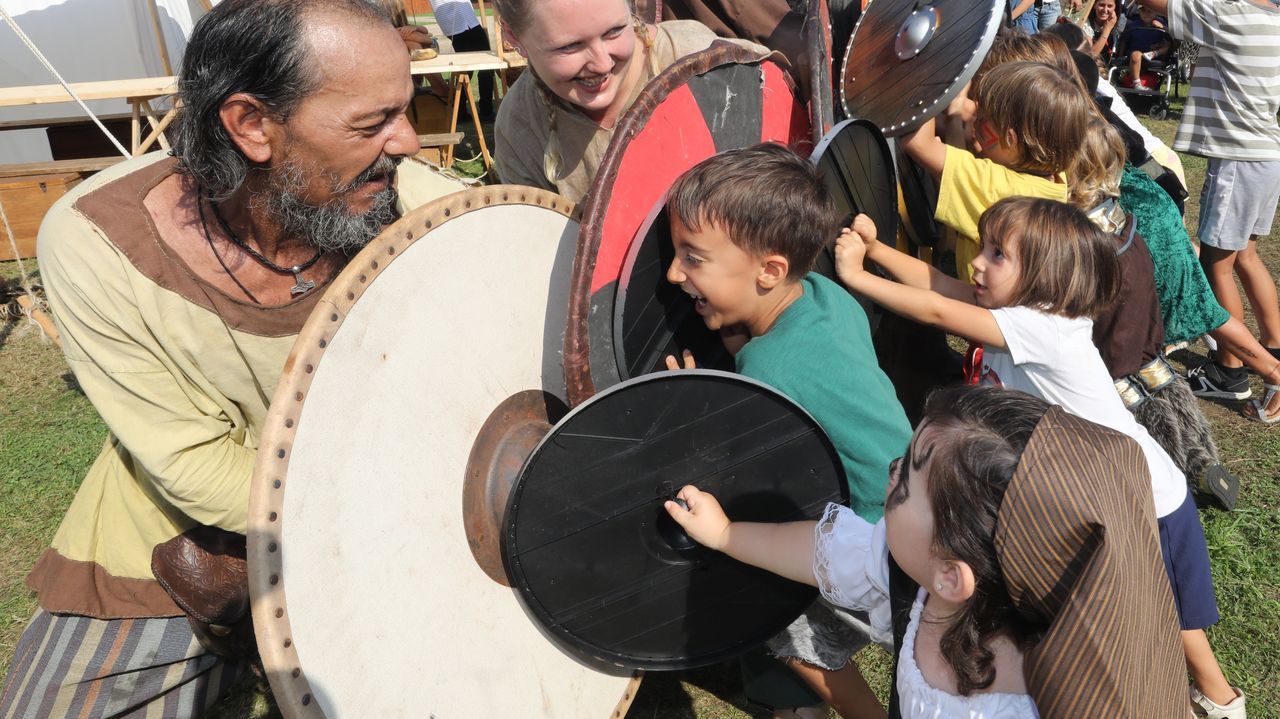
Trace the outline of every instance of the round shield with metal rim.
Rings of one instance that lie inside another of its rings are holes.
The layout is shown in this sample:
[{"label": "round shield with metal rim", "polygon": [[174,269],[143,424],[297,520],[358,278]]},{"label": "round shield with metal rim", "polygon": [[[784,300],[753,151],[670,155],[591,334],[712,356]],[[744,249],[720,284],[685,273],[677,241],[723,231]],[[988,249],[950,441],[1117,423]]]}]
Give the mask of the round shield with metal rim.
[{"label": "round shield with metal rim", "polygon": [[841,80],[841,100],[846,116],[870,119],[890,137],[908,133],[943,111],[972,78],[992,44],[1003,15],[1005,0],[877,0],[866,6],[847,48]]},{"label": "round shield with metal rim", "polygon": [[510,485],[530,451],[565,408],[561,351],[576,223],[573,205],[557,195],[529,188],[499,186],[453,194],[409,212],[357,255],[325,294],[297,340],[275,394],[258,453],[251,493],[248,547],[254,622],[266,671],[286,717],[565,716],[622,716],[639,680],[626,670],[608,674],[584,665],[545,638],[508,586],[501,562],[501,519]]},{"label": "round shield with metal rim", "polygon": [[534,450],[509,498],[504,554],[508,574],[531,613],[564,648],[589,660],[647,669],[678,669],[706,665],[738,654],[788,626],[816,597],[816,590],[742,563],[694,543],[669,516],[662,505],[687,483],[714,494],[733,520],[779,522],[819,518],[828,502],[848,501],[841,461],[824,432],[804,410],[776,390],[738,375],[706,370],[683,370],[642,376],[603,391],[569,413]]},{"label": "round shield with metal rim", "polygon": [[[735,44],[717,41],[709,49],[683,58],[648,84],[619,122],[585,202],[570,297],[570,321],[565,340],[565,366],[570,405],[577,405],[596,391],[621,381],[615,335],[616,306],[624,264],[633,242],[646,236],[659,220],[666,192],[677,177],[700,161],[722,151],[775,140],[807,155],[813,147],[807,106],[777,56],[760,57],[755,51]],[[665,266],[645,264],[639,281],[645,287],[664,283]],[[701,321],[689,307],[682,326],[702,334]]]},{"label": "round shield with metal rim", "polygon": [[834,88],[832,80],[832,27],[827,0],[809,0],[804,22],[804,34],[808,54],[810,85],[810,116],[814,142],[818,143],[832,128],[834,121]]}]

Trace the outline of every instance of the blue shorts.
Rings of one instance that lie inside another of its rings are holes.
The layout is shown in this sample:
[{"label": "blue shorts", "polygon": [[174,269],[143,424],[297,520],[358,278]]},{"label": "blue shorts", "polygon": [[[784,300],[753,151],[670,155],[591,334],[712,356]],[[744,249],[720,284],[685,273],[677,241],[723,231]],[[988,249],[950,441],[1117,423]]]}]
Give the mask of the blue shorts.
[{"label": "blue shorts", "polygon": [[1170,581],[1181,630],[1202,629],[1216,623],[1220,618],[1214,592],[1205,537],[1196,505],[1189,493],[1183,503],[1173,512],[1157,520],[1160,544],[1167,575]]}]

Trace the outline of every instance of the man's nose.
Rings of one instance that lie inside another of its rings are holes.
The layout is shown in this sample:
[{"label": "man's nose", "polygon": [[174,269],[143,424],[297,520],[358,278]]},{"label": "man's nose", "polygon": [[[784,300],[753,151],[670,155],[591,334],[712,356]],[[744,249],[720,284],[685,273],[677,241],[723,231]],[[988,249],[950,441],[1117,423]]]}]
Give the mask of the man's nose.
[{"label": "man's nose", "polygon": [[417,135],[406,114],[401,114],[394,122],[390,134],[384,147],[385,154],[400,157],[409,157],[417,154],[421,148]]}]

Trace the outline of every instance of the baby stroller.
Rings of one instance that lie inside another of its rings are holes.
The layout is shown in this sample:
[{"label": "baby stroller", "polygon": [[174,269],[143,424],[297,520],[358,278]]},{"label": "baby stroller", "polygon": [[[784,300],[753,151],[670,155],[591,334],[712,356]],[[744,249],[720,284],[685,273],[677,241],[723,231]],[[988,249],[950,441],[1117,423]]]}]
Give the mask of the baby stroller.
[{"label": "baby stroller", "polygon": [[[1108,79],[1127,104],[1137,113],[1144,105],[1149,118],[1161,120],[1167,117],[1171,99],[1176,95],[1185,77],[1179,45],[1164,29],[1149,27],[1132,27],[1123,31],[1117,43],[1117,49],[1108,68]],[[1167,41],[1171,46],[1163,58],[1142,60],[1141,83],[1130,78],[1130,48],[1141,48],[1152,47],[1159,41]]]}]

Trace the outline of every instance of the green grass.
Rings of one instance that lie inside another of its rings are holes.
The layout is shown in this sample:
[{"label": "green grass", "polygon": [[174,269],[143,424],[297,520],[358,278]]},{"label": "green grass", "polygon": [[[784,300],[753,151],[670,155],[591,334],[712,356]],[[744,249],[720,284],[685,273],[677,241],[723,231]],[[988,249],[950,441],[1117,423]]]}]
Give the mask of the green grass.
[{"label": "green grass", "polygon": [[[0,547],[0,674],[7,669],[17,639],[36,602],[21,580],[49,542],[79,482],[103,442],[107,432],[89,403],[75,388],[59,351],[23,323],[0,324]],[[1280,717],[1280,654],[1272,644],[1280,634],[1280,428],[1266,428],[1245,421],[1238,415],[1239,403],[1201,403],[1212,423],[1224,462],[1244,481],[1239,507],[1232,514],[1209,510],[1202,512],[1223,620],[1208,632],[1229,679],[1249,692],[1251,717]],[[733,664],[680,673],[651,673],[642,685],[628,716],[638,719],[662,718],[727,719],[768,716],[761,710],[747,706]],[[278,716],[260,685],[249,678],[212,713],[218,718]],[[882,697],[887,695],[889,676],[888,655],[872,646],[855,658]],[[1205,161],[1184,155],[1191,196],[1186,217],[1194,234]],[[1260,251],[1272,269],[1280,271],[1280,232],[1261,241]],[[1170,142],[1180,106],[1175,103],[1173,120],[1146,123]],[[1190,363],[1202,362],[1204,347],[1195,347],[1175,358]],[[17,276],[16,262],[0,263],[0,283]],[[459,169],[472,177],[481,171],[477,161]],[[1259,393],[1262,385],[1255,377],[1254,390]]]}]

